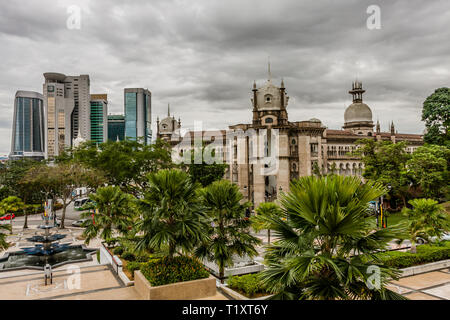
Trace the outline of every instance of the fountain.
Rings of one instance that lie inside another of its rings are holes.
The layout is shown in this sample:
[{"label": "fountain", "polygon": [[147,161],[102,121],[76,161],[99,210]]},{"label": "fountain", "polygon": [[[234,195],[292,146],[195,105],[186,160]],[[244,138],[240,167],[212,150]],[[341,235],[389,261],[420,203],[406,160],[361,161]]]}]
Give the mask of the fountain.
[{"label": "fountain", "polygon": [[52,205],[51,200],[46,202],[44,212],[41,217],[44,223],[38,226],[38,230],[43,230],[43,234],[33,236],[26,238],[27,241],[36,244],[32,247],[24,247],[19,251],[6,253],[0,260],[0,271],[6,269],[10,270],[20,268],[37,268],[41,270],[46,268],[58,266],[68,262],[78,262],[90,260],[92,259],[88,256],[97,250],[91,250],[84,247],[84,245],[73,246],[69,243],[62,244],[58,242],[68,235],[55,232],[51,234],[51,230],[56,227],[55,214],[51,209]]}]

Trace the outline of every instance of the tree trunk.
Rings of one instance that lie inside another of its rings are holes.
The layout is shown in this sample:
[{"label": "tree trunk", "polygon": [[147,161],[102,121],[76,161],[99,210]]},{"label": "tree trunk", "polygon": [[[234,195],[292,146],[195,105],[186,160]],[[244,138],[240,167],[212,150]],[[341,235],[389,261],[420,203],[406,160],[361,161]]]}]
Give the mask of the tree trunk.
[{"label": "tree trunk", "polygon": [[410,252],[415,254],[416,252],[417,254],[417,249],[416,242],[414,241],[411,242],[411,247]]},{"label": "tree trunk", "polygon": [[270,240],[270,229],[266,230],[268,231],[268,243],[269,245],[271,241]]},{"label": "tree trunk", "polygon": [[223,266],[219,266],[219,276],[221,284],[224,284],[224,268]]},{"label": "tree trunk", "polygon": [[23,209],[24,215],[24,222],[23,229],[27,229],[28,227],[28,214],[26,209],[25,208]]},{"label": "tree trunk", "polygon": [[61,222],[60,229],[64,229],[65,228],[64,224],[65,218],[66,209],[67,205],[65,201],[63,201],[63,206],[62,211]]}]

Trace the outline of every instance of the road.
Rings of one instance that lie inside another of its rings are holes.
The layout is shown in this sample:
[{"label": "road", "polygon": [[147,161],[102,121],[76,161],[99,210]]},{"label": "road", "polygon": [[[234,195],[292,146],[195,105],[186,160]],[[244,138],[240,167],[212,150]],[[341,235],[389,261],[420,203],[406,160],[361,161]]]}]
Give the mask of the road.
[{"label": "road", "polygon": [[[66,209],[65,222],[65,226],[69,226],[75,221],[80,219],[81,211],[76,211],[72,202]],[[36,226],[42,224],[41,214],[35,214],[31,215],[28,215],[28,226]],[[13,219],[13,228],[22,228],[25,218],[22,216]],[[57,218],[61,218],[62,213],[62,209],[56,211]],[[0,224],[9,224],[11,221],[0,221]]]}]

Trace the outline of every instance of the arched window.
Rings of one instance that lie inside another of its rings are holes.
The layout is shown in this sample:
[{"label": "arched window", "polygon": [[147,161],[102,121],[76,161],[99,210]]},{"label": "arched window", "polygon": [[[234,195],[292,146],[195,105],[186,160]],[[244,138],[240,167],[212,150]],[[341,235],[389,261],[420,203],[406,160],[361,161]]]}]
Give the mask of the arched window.
[{"label": "arched window", "polygon": [[272,100],[272,96],[270,94],[266,94],[264,98],[266,103],[270,103]]},{"label": "arched window", "polygon": [[294,139],[292,139],[291,144],[294,145],[296,144],[296,140]]},{"label": "arched window", "polygon": [[265,123],[273,123],[273,118],[266,118],[265,121]]}]

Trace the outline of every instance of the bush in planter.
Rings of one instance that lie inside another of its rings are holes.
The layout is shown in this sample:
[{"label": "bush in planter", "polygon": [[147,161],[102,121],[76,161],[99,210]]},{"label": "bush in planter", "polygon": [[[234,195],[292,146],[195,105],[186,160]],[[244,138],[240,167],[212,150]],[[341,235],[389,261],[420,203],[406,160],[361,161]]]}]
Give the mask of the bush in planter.
[{"label": "bush in planter", "polygon": [[157,286],[179,282],[195,280],[209,277],[209,273],[197,259],[185,256],[177,256],[173,257],[165,257],[160,259],[152,260],[142,265],[140,270],[152,286]]},{"label": "bush in planter", "polygon": [[228,279],[227,283],[230,288],[239,292],[251,298],[252,297],[259,293],[268,293],[265,288],[258,275],[259,274],[246,274],[248,275],[237,276],[233,276]]},{"label": "bush in planter", "polygon": [[141,262],[133,261],[131,261],[126,264],[126,269],[133,275],[135,270],[140,270],[141,268],[145,263]]},{"label": "bush in planter", "polygon": [[129,251],[125,252],[121,255],[122,260],[123,259],[129,261],[134,261],[136,260],[136,256],[131,252],[127,252]]}]

